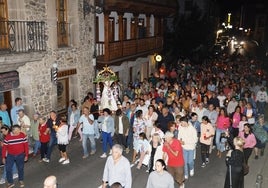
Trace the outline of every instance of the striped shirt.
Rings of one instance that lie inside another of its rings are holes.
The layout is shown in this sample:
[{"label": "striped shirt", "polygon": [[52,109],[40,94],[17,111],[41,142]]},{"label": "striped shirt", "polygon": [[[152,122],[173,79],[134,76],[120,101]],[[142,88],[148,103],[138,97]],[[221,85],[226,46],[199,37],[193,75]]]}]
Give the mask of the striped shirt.
[{"label": "striped shirt", "polygon": [[8,155],[6,154],[15,155],[19,155],[23,153],[24,153],[26,157],[28,157],[29,151],[27,138],[25,134],[21,132],[17,135],[15,135],[12,133],[8,134],[5,138],[3,143],[2,154],[2,158],[4,158]]}]

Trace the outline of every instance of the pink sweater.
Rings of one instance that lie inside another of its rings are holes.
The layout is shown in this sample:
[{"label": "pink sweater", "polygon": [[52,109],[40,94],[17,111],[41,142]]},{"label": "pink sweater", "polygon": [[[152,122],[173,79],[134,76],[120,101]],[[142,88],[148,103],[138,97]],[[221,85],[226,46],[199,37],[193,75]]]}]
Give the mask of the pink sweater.
[{"label": "pink sweater", "polygon": [[245,140],[245,143],[244,148],[254,148],[256,144],[256,139],[253,133],[250,134],[246,137],[248,138],[245,138],[244,133],[244,131],[240,132],[239,131],[239,136]]},{"label": "pink sweater", "polygon": [[218,116],[216,124],[217,124],[217,128],[222,130],[226,130],[228,127],[229,129],[230,123],[229,117],[222,116]]}]

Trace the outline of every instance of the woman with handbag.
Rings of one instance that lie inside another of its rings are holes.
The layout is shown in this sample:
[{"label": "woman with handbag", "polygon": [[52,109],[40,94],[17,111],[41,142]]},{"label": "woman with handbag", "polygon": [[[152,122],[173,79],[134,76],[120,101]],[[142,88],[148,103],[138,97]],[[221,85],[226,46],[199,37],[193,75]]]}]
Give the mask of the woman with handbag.
[{"label": "woman with handbag", "polygon": [[240,131],[239,136],[244,139],[245,143],[243,147],[244,151],[245,161],[247,165],[248,161],[248,160],[252,153],[253,149],[255,146],[257,142],[256,143],[256,139],[253,133],[252,132],[251,126],[248,123],[244,125],[244,131],[241,132]]},{"label": "woman with handbag", "polygon": [[229,150],[226,157],[226,161],[227,169],[225,181],[224,188],[244,188],[244,166],[245,162],[243,150],[243,147],[245,143],[244,139],[238,136],[239,137],[235,137],[233,143],[235,148],[233,149],[235,150]]}]

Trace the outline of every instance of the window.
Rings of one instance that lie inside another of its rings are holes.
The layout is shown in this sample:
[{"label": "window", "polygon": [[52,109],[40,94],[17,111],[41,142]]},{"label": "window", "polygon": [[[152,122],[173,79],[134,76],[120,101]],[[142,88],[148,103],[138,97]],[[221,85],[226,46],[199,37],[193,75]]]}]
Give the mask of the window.
[{"label": "window", "polygon": [[57,33],[58,43],[58,47],[64,47],[68,46],[68,39],[69,31],[68,33],[69,28],[69,24],[67,22],[67,15],[66,0],[56,0],[57,2]]},{"label": "window", "polygon": [[7,22],[8,18],[7,9],[7,0],[0,0],[0,50],[7,49],[8,49],[8,43]]}]

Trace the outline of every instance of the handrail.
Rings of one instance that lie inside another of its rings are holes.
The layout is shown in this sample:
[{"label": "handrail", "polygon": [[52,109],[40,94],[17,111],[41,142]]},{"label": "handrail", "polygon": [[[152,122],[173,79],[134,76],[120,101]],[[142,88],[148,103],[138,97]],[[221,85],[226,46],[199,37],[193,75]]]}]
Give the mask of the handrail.
[{"label": "handrail", "polygon": [[21,52],[38,51],[42,51],[46,50],[45,29],[45,22],[27,21],[0,21],[0,52]]}]

